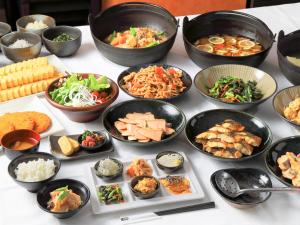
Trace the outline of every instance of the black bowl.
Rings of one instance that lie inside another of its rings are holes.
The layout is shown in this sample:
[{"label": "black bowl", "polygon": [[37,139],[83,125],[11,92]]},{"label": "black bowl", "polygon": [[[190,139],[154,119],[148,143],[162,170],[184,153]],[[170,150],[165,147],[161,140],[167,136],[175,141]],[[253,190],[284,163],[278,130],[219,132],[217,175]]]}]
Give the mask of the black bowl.
[{"label": "black bowl", "polygon": [[[103,114],[102,120],[104,127],[111,136],[120,141],[134,145],[139,146],[148,146],[156,144],[163,143],[169,141],[178,135],[184,128],[186,119],[184,113],[179,109],[175,106],[169,103],[158,100],[148,100],[144,99],[142,100],[131,100],[122,102],[114,105],[106,110]],[[144,143],[139,142],[135,141],[130,141],[125,137],[121,135],[114,125],[114,122],[121,118],[125,117],[126,113],[132,113],[135,112],[143,113],[150,112],[154,114],[155,118],[165,119],[167,122],[172,124],[172,128],[176,131],[171,135],[167,136],[160,141],[152,141]]]},{"label": "black bowl", "polygon": [[296,154],[296,155],[300,153],[300,136],[293,136],[285,138],[279,140],[272,145],[270,149],[266,152],[265,159],[265,163],[268,170],[269,170],[271,174],[275,176],[279,181],[288,186],[293,186],[292,181],[282,176],[282,172],[278,165],[277,160],[280,156],[284,155],[287,152],[292,152]]},{"label": "black bowl", "polygon": [[91,153],[96,152],[98,152],[102,150],[102,146],[103,146],[108,142],[109,138],[108,134],[105,132],[97,131],[93,131],[96,132],[104,137],[104,140],[102,142],[97,144],[96,146],[92,147],[83,146],[82,143],[82,136],[81,134],[78,138],[78,142],[80,145],[80,147],[81,149]]},{"label": "black bowl", "polygon": [[[108,59],[118,64],[126,66],[132,66],[140,64],[151,63],[159,60],[167,54],[173,45],[177,32],[178,25],[177,21],[171,13],[161,7],[155,5],[144,3],[130,2],[132,3],[125,3],[114,6],[105,10],[94,17],[90,13],[89,17],[90,29],[97,49]],[[152,47],[137,49],[127,49],[114,47],[104,42],[105,38],[114,31],[122,31],[128,29],[133,26],[149,26],[167,32],[168,40],[156,46]]]},{"label": "black bowl", "polygon": [[[66,57],[75,54],[80,47],[81,46],[82,36],[81,32],[78,28],[67,26],[58,26],[50,28],[49,28],[45,30],[42,34],[42,39],[44,44],[46,48],[50,53],[54,54],[59,57]],[[56,42],[52,40],[63,33],[65,33],[71,36],[72,40],[61,42]]]},{"label": "black bowl", "polygon": [[243,188],[271,188],[272,184],[271,180],[267,173],[261,170],[253,168],[243,168],[241,169],[231,168],[229,169],[219,170],[215,172],[211,175],[210,181],[212,186],[219,196],[224,199],[227,203],[236,208],[244,209],[253,207],[259,204],[264,202],[270,198],[272,192],[260,192],[257,194],[248,195],[250,194],[243,194],[235,198],[231,198],[224,194],[218,187],[215,180],[216,174],[225,171],[232,175],[236,179],[243,185]]},{"label": "black bowl", "polygon": [[[40,208],[46,212],[53,214],[56,218],[63,219],[68,218],[75,215],[76,214],[86,205],[90,198],[90,192],[88,187],[84,184],[83,183],[76,180],[70,179],[60,179],[50,182],[39,191],[37,195],[37,201],[39,205]],[[50,192],[54,191],[56,189],[64,186],[68,186],[68,188],[73,190],[73,192],[77,194],[81,197],[82,203],[79,208],[76,209],[68,212],[52,212],[47,208],[47,204],[50,199]]]},{"label": "black bowl", "polygon": [[[131,180],[130,187],[130,188],[132,192],[137,198],[142,199],[147,199],[152,198],[159,192],[160,184],[160,183],[155,177],[151,176],[147,176],[143,175],[145,176],[139,176],[135,177]],[[154,178],[156,180],[157,184],[156,190],[154,192],[148,193],[142,193],[134,189],[134,187],[138,182],[138,181],[143,179],[144,178]]]},{"label": "black bowl", "polygon": [[122,72],[119,76],[117,81],[120,88],[127,94],[135,98],[144,99],[146,98],[138,96],[137,96],[130,94],[127,90],[123,88],[124,83],[123,78],[129,74],[133,72],[137,72],[141,69],[143,68],[147,68],[149,66],[160,66],[164,68],[165,69],[171,68],[175,68],[182,71],[182,79],[181,79],[184,84],[186,88],[183,92],[176,96],[167,98],[157,99],[158,100],[166,100],[166,101],[175,99],[182,96],[191,88],[192,84],[192,80],[189,74],[187,73],[183,70],[177,67],[171,65],[163,64],[142,64],[144,65],[140,65],[132,67]]},{"label": "black bowl", "polygon": [[[247,113],[235,110],[223,109],[216,109],[202,112],[192,117],[187,123],[185,130],[186,136],[191,145],[197,149],[200,152],[212,158],[220,160],[226,162],[239,162],[251,159],[260,155],[269,148],[272,142],[272,136],[271,131],[267,124],[263,121]],[[198,134],[208,130],[210,128],[219,123],[223,122],[226,119],[232,119],[239,122],[245,126],[245,130],[262,138],[262,142],[259,147],[255,147],[252,155],[248,156],[243,156],[240,158],[224,158],[215,156],[207,152],[202,149],[202,145],[196,142],[195,138]]]},{"label": "black bowl", "polygon": [[283,30],[282,29],[279,33],[278,38],[277,51],[278,59],[278,63],[281,71],[284,75],[292,84],[296,85],[300,85],[300,67],[295,65],[292,63],[288,61],[286,56],[290,56],[299,58],[300,56],[300,48],[299,44],[300,38],[300,30],[295,31],[286,35],[285,35]]},{"label": "black bowl", "polygon": [[6,23],[2,22],[0,22],[0,38],[6,34],[10,33],[12,30],[10,25]]},{"label": "black bowl", "polygon": [[[46,184],[55,177],[60,169],[61,164],[60,161],[50,154],[42,152],[38,153],[33,153],[22,155],[18,157],[11,161],[8,167],[8,172],[15,182],[29,191],[34,193],[38,191]],[[16,179],[16,177],[15,170],[20,163],[39,159],[40,158],[46,160],[53,160],[55,165],[56,166],[54,175],[44,180],[35,182],[30,182],[20,181]]]},{"label": "black bowl", "polygon": [[[187,53],[194,62],[201,67],[205,67],[220,64],[242,64],[252,66],[257,66],[261,64],[267,56],[271,48],[275,38],[272,32],[264,22],[253,16],[245,13],[233,11],[216,11],[212,12],[206,13],[196,17],[189,21],[187,17],[184,18],[183,23],[183,39]],[[193,44],[198,38],[216,34],[220,34],[239,35],[247,37],[257,41],[263,45],[264,49],[263,51],[257,54],[248,56],[238,57],[223,56],[205,52],[200,50]]]},{"label": "black bowl", "polygon": [[95,174],[102,179],[106,181],[112,180],[120,176],[121,174],[122,176],[123,170],[123,166],[122,162],[118,160],[113,158],[108,158],[110,159],[117,163],[119,165],[119,169],[117,173],[113,175],[108,176],[106,175],[101,174],[97,169],[99,164],[102,159],[97,162],[94,167],[95,171]]},{"label": "black bowl", "polygon": [[[156,158],[155,162],[156,160],[156,165],[162,170],[168,173],[171,173],[182,168],[184,163],[184,158],[180,153],[173,151],[166,151],[162,152],[158,154],[157,154]],[[168,155],[166,154],[176,154],[180,156],[181,157],[181,161],[180,165],[173,167],[168,167],[163,165],[158,162],[158,159],[164,155]]]}]

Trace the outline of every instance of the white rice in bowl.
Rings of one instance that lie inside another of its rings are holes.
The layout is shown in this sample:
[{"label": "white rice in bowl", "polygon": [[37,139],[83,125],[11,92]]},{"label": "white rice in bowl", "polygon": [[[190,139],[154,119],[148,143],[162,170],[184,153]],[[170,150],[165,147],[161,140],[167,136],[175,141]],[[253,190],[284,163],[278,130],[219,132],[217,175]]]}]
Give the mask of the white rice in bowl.
[{"label": "white rice in bowl", "polygon": [[15,170],[16,177],[17,180],[27,182],[34,182],[41,181],[47,179],[55,174],[55,167],[54,160],[46,160],[39,158],[41,159],[20,163]]}]

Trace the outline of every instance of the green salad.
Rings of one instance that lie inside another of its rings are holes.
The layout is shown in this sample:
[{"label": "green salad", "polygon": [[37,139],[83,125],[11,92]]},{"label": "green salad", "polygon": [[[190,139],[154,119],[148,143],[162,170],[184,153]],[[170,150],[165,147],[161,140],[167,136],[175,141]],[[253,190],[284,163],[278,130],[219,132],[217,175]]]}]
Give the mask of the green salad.
[{"label": "green salad", "polygon": [[57,84],[55,89],[50,93],[51,98],[56,102],[62,105],[68,106],[79,107],[83,107],[92,106],[97,104],[101,104],[107,101],[109,97],[110,84],[106,76],[101,76],[97,79],[93,74],[89,74],[86,78],[79,74],[72,74],[66,78],[61,78]]},{"label": "green salad", "polygon": [[211,88],[207,88],[210,96],[221,100],[225,102],[234,103],[243,103],[256,101],[262,98],[263,96],[262,92],[256,87],[258,82],[254,81],[250,81],[244,82],[242,79],[230,76],[224,76],[217,80]]},{"label": "green salad", "polygon": [[124,202],[124,199],[121,188],[118,184],[114,184],[112,185],[100,186],[98,192],[98,197],[100,202],[108,205],[111,204],[115,204]]}]

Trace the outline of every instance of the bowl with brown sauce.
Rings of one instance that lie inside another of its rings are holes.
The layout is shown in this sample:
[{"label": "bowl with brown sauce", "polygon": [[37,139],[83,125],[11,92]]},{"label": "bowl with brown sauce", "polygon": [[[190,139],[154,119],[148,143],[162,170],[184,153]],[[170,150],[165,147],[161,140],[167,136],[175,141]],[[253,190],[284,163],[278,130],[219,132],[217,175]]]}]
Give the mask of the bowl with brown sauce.
[{"label": "bowl with brown sauce", "polygon": [[178,27],[178,23],[174,16],[165,9],[159,6],[146,3],[130,2],[117,5],[107,9],[95,16],[89,14],[89,19],[90,27],[93,39],[98,50],[107,58],[113,62],[125,66],[132,66],[142,64],[151,63],[159,60],[165,56],[173,46],[177,32]]},{"label": "bowl with brown sauce", "polygon": [[3,136],[1,140],[1,145],[3,148],[6,156],[11,160],[21,155],[30,153],[34,153],[38,151],[40,140],[41,139],[39,134],[32,130],[22,129],[18,130],[15,130],[8,133]]},{"label": "bowl with brown sauce", "polygon": [[190,20],[186,16],[183,21],[183,37],[186,51],[190,58],[198,65],[202,67],[220,64],[241,64],[253,66],[258,66],[263,62],[272,46],[275,36],[264,22],[253,16],[245,13],[230,11],[217,11],[203,14]]}]

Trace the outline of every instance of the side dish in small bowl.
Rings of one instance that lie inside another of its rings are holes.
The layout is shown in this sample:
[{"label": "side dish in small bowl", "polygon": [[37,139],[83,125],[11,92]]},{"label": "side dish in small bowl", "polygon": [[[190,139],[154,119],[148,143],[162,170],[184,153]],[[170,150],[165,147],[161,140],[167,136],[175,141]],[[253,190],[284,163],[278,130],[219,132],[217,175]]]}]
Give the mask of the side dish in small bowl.
[{"label": "side dish in small bowl", "polygon": [[192,80],[190,76],[184,71],[176,67],[170,65],[162,64],[145,64],[132,67],[124,71],[119,75],[118,80],[118,84],[121,89],[126,93],[131,96],[137,98],[155,99],[166,100],[171,100],[180,97],[186,93],[190,88],[192,84]]},{"label": "side dish in small bowl", "polygon": [[184,163],[184,158],[180,153],[172,151],[166,151],[158,154],[157,153],[156,160],[156,165],[162,170],[169,173],[172,172],[173,172],[182,168]]},{"label": "side dish in small bowl", "polygon": [[114,179],[122,175],[123,169],[123,165],[119,160],[112,158],[107,158],[99,160],[95,165],[94,168],[96,172],[96,175],[102,179],[107,181],[110,180]]},{"label": "side dish in small bowl", "polygon": [[60,109],[64,113],[68,116],[70,120],[77,122],[86,122],[94,120],[98,118],[103,110],[108,106],[115,101],[118,96],[119,92],[117,84],[113,81],[105,76],[103,76],[92,74],[71,74],[71,75],[60,78],[52,82],[48,87],[46,91],[46,98],[49,103],[56,108]]},{"label": "side dish in small bowl", "polygon": [[78,141],[82,149],[89,152],[94,152],[101,151],[101,147],[107,142],[107,136],[103,133],[99,131],[92,131],[86,130],[78,137]]},{"label": "side dish in small bowl", "polygon": [[134,178],[133,178],[130,184],[130,187],[133,194],[138,198],[142,199],[146,199],[153,198],[159,191],[160,183],[155,177],[151,176],[138,176]]},{"label": "side dish in small bowl", "polygon": [[219,107],[239,110],[244,110],[260,104],[270,98],[277,90],[277,84],[274,78],[268,74],[256,68],[242,65],[228,65],[218,65],[206,68],[197,74],[194,79],[194,84],[201,94]]}]

